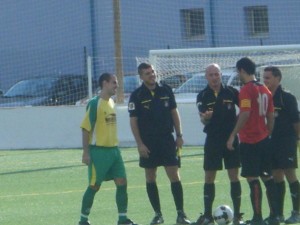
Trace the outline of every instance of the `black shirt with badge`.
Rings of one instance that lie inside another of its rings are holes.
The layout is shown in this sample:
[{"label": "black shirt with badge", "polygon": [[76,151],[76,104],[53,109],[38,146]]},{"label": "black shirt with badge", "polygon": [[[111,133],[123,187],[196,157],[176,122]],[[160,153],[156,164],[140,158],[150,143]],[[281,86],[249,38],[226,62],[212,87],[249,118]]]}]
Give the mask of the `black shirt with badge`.
[{"label": "black shirt with badge", "polygon": [[199,112],[203,113],[206,111],[213,111],[212,117],[209,122],[209,123],[205,125],[204,130],[205,133],[210,136],[211,135],[227,138],[232,131],[235,125],[237,116],[236,115],[236,110],[235,106],[238,106],[239,102],[238,96],[239,94],[238,90],[230,86],[222,85],[220,91],[217,96],[213,90],[207,85],[207,87],[201,91],[197,96],[197,105]]},{"label": "black shirt with badge", "polygon": [[165,84],[158,84],[157,82],[155,89],[151,91],[143,84],[132,93],[129,100],[128,109],[130,117],[138,117],[138,126],[141,137],[144,138],[148,136],[152,136],[156,137],[171,134],[174,130],[174,125],[171,113],[171,111],[177,107],[174,95],[171,88]]},{"label": "black shirt with badge", "polygon": [[275,121],[273,130],[272,135],[272,139],[273,139],[291,136],[296,136],[297,135],[294,128],[293,124],[299,122],[299,117],[298,104],[296,99],[295,96],[288,92],[283,89],[280,84],[277,89],[273,97],[274,108],[275,114]]}]

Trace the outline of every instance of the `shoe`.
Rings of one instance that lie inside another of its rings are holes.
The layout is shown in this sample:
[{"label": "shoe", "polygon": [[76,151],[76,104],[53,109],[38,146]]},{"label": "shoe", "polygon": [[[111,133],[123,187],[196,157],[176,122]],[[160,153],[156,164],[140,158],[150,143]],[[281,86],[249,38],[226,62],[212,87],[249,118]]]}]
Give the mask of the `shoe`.
[{"label": "shoe", "polygon": [[232,223],[232,225],[246,225],[246,222],[243,221],[243,217],[242,217],[244,213],[239,213],[238,215],[234,216]]},{"label": "shoe", "polygon": [[267,225],[280,225],[280,220],[279,216],[271,216],[269,217],[264,220],[264,224]]},{"label": "shoe", "polygon": [[150,225],[154,225],[163,224],[164,222],[164,221],[163,217],[161,213],[157,213],[152,220],[150,224]]},{"label": "shoe", "polygon": [[190,220],[189,220],[184,212],[179,212],[177,217],[176,224],[176,225],[180,225],[191,224]]},{"label": "shoe", "polygon": [[300,223],[300,213],[296,211],[292,211],[291,214],[291,216],[286,220],[285,221],[286,224],[291,224]]},{"label": "shoe", "polygon": [[131,220],[129,219],[128,219],[122,222],[118,222],[118,224],[116,225],[139,225],[135,223]]},{"label": "shoe", "polygon": [[[281,216],[278,216],[280,224],[281,223],[285,223],[285,219],[283,215],[279,215]],[[264,219],[265,224],[268,224],[269,217],[265,218],[267,219]]]},{"label": "shoe", "polygon": [[249,225],[266,225],[265,221],[262,219],[253,219],[249,221]]},{"label": "shoe", "polygon": [[214,221],[212,217],[207,217],[204,215],[200,215],[200,216],[196,222],[190,223],[193,225],[214,225]]},{"label": "shoe", "polygon": [[91,223],[89,221],[85,221],[83,222],[79,221],[78,225],[91,225]]}]

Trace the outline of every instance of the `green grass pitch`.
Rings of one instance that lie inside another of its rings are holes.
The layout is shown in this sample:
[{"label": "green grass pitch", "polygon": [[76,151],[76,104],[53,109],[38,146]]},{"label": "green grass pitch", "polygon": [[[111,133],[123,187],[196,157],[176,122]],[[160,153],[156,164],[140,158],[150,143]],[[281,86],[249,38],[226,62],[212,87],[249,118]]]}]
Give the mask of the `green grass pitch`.
[{"label": "green grass pitch", "polygon": [[[0,224],[7,225],[77,225],[79,219],[82,196],[87,186],[87,173],[86,166],[82,165],[81,160],[82,150],[78,149],[58,150],[20,150],[0,151]],[[184,147],[182,155],[182,167],[180,171],[184,190],[185,210],[189,218],[193,221],[197,219],[200,212],[203,212],[203,193],[204,173],[202,168],[203,162],[203,147]],[[153,212],[147,197],[145,187],[144,171],[138,165],[138,156],[136,148],[123,148],[122,152],[127,171],[129,203],[128,215],[131,219],[140,224],[149,224],[153,216]],[[90,217],[92,225],[112,225],[117,223],[117,212],[115,202],[115,188],[113,182],[105,182],[96,196]],[[158,185],[160,194],[162,210],[166,225],[174,224],[176,219],[176,212],[169,182],[162,167],[158,171]],[[214,208],[221,204],[227,204],[232,207],[229,188],[230,186],[226,171],[221,171],[217,173],[216,184],[216,196],[214,204]],[[242,186],[242,201],[241,212],[245,212],[244,219],[250,219],[252,215],[252,210],[249,197],[249,188],[245,180],[241,178]],[[285,217],[289,216],[291,205],[288,185],[285,206]],[[268,215],[268,207],[265,194],[263,204],[264,216]]]}]

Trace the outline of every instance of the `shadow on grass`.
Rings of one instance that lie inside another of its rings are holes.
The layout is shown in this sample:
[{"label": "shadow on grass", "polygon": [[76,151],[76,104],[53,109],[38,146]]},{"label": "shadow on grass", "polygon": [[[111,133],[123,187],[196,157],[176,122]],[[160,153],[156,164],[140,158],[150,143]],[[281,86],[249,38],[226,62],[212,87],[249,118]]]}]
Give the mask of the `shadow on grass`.
[{"label": "shadow on grass", "polygon": [[[57,170],[73,168],[85,166],[86,165],[81,164],[80,165],[76,165],[62,166],[55,167],[41,168],[34,169],[22,170],[17,171],[5,172],[0,173],[0,175],[10,175],[17,174],[28,173],[39,172],[46,171]],[[199,156],[204,154],[190,154],[188,155],[184,155],[180,157],[183,158],[194,157]],[[140,161],[138,159],[134,159],[132,160],[124,160],[124,163],[129,163],[136,162]]]},{"label": "shadow on grass", "polygon": [[22,170],[18,171],[6,172],[0,173],[0,175],[9,175],[16,174],[29,173],[45,171],[55,170],[66,169],[71,168],[85,166],[83,165],[71,165],[69,166],[61,166],[57,167],[43,168],[34,169]]}]

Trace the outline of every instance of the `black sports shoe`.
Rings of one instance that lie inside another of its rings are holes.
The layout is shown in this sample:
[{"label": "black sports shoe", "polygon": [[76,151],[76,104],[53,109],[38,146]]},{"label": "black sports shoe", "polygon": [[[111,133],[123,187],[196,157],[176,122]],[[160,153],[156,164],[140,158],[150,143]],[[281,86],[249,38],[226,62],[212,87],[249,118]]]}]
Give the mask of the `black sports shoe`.
[{"label": "black sports shoe", "polygon": [[131,220],[129,219],[128,219],[122,222],[118,222],[118,224],[116,225],[139,225],[135,223]]},{"label": "black sports shoe", "polygon": [[280,225],[280,218],[277,216],[272,216],[268,217],[268,218],[264,220],[265,225]]},{"label": "black sports shoe", "polygon": [[[281,223],[285,223],[285,219],[284,215],[280,215],[281,216],[278,216],[280,224]],[[268,217],[264,219],[265,224],[268,224],[269,218],[270,217]]]},{"label": "black sports shoe", "polygon": [[291,214],[291,216],[286,220],[285,221],[286,224],[291,224],[300,223],[300,213],[296,211],[292,211]]},{"label": "black sports shoe", "polygon": [[90,221],[83,221],[85,222],[79,221],[78,225],[91,225]]},{"label": "black sports shoe", "polygon": [[164,221],[163,217],[161,213],[156,213],[156,214],[152,220],[150,224],[151,225],[157,225],[165,223],[164,222]]},{"label": "black sports shoe", "polygon": [[243,221],[243,214],[245,213],[239,213],[239,214],[234,216],[232,223],[232,225],[246,225],[246,222]]},{"label": "black sports shoe", "polygon": [[266,224],[263,219],[253,219],[249,221],[249,225],[266,225]]},{"label": "black sports shoe", "polygon": [[176,225],[180,225],[191,224],[190,220],[189,220],[184,212],[178,212],[177,220],[176,221]]},{"label": "black sports shoe", "polygon": [[206,216],[201,214],[197,221],[190,224],[195,225],[214,225],[214,221],[212,217],[206,217]]}]

